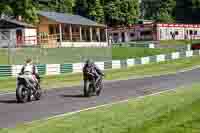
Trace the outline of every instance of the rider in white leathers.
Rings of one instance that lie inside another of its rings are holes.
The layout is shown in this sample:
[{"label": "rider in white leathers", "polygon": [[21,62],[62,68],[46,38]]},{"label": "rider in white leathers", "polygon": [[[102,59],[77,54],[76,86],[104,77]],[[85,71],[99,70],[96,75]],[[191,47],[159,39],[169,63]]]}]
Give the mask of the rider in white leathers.
[{"label": "rider in white leathers", "polygon": [[22,68],[20,74],[22,74],[28,79],[30,79],[28,80],[34,82],[38,84],[40,79],[38,73],[37,67],[36,66],[32,64],[32,60],[31,59],[27,59],[26,62]]}]

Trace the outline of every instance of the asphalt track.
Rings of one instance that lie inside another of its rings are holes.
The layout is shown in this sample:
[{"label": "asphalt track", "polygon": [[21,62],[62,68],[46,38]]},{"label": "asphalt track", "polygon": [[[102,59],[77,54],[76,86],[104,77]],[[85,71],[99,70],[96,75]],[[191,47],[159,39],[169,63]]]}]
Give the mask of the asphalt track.
[{"label": "asphalt track", "polygon": [[151,77],[140,79],[133,79],[113,82],[109,82],[104,84],[104,89],[102,95],[98,97],[84,98],[82,95],[82,87],[72,87],[56,89],[51,90],[46,92],[45,96],[39,101],[34,101],[30,103],[22,104],[17,104],[15,99],[15,94],[0,95],[0,128],[13,127],[17,124],[21,124],[26,122],[30,122],[34,120],[38,120],[69,112],[71,112],[83,109],[101,105],[110,103],[124,100],[140,96],[148,95],[154,93],[171,89],[181,86],[191,85],[193,83],[200,81],[200,69],[196,69],[190,71],[160,76]]}]

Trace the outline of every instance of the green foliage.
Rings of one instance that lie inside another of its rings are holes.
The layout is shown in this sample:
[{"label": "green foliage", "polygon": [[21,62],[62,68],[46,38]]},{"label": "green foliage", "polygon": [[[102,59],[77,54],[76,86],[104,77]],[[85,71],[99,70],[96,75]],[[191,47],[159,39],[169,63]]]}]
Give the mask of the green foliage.
[{"label": "green foliage", "polygon": [[144,18],[147,19],[153,19],[160,22],[165,22],[170,23],[170,22],[189,23],[200,23],[200,13],[199,15],[200,9],[200,0],[158,0],[152,1],[144,0],[142,3],[142,12],[144,12]]},{"label": "green foliage", "polygon": [[75,5],[74,10],[75,14],[78,14],[82,16],[87,17],[88,13],[88,8],[89,6],[87,0],[75,0]]},{"label": "green foliage", "polygon": [[13,14],[13,10],[9,4],[10,3],[3,2],[1,3],[0,4],[0,15],[8,15],[8,16]]},{"label": "green foliage", "polygon": [[106,22],[111,25],[126,25],[135,23],[139,17],[139,4],[138,0],[117,0],[113,1],[107,2],[109,3],[105,5],[105,8]]},{"label": "green foliage", "polygon": [[103,7],[100,2],[100,0],[93,0],[93,3],[89,3],[89,10],[88,14],[91,19],[96,21],[97,22],[104,22],[104,12]]},{"label": "green foliage", "polygon": [[74,0],[49,0],[48,2],[48,6],[42,6],[44,7],[40,9],[42,10],[45,9],[47,10],[59,12],[66,13],[72,13],[72,11],[74,4]]},{"label": "green foliage", "polygon": [[200,23],[200,13],[199,15],[200,9],[200,0],[187,0],[181,1],[183,0],[177,0],[176,11],[176,17],[177,21],[185,23]]},{"label": "green foliage", "polygon": [[144,17],[146,18],[144,19],[151,19],[155,20],[159,22],[168,22],[166,23],[174,22],[175,14],[176,0],[159,0],[155,1],[144,1],[142,4],[144,5],[142,6],[145,13]]},{"label": "green foliage", "polygon": [[96,21],[97,22],[102,23],[107,22],[107,24],[114,25],[123,24],[125,25],[135,23],[138,18],[139,14],[139,4],[138,0],[113,0],[115,1],[109,0],[88,0],[90,1],[84,0],[49,0],[45,1],[41,0],[12,0],[8,1],[0,2],[0,15],[5,14],[11,16],[16,16],[21,15],[26,22],[31,23],[37,23],[38,21],[37,11],[40,10],[53,11],[67,13],[73,13],[78,14]]},{"label": "green foliage", "polygon": [[38,22],[37,10],[35,6],[33,4],[33,0],[18,0],[13,2],[12,1],[11,6],[13,10],[14,16],[22,15],[21,16],[23,17],[24,21],[28,22],[29,23],[33,23],[33,24]]},{"label": "green foliage", "polygon": [[[37,23],[38,20],[37,13],[38,10],[54,11],[58,12],[78,14],[96,21],[100,23],[105,23],[110,26],[117,25],[125,25],[132,24],[136,23],[140,15],[144,18],[145,19],[152,19],[158,22],[162,22],[169,23],[173,22],[190,23],[200,23],[200,0],[142,0],[142,4],[139,4],[139,0],[9,0],[5,1],[5,0],[0,2],[0,15],[4,15],[13,16],[21,15],[26,22],[33,23]],[[140,10],[143,14],[141,15]]]},{"label": "green foliage", "polygon": [[173,17],[170,15],[171,14],[167,12],[166,9],[160,9],[159,11],[161,12],[156,16],[155,20],[156,18],[156,21],[160,22],[169,23],[173,23],[174,21]]}]

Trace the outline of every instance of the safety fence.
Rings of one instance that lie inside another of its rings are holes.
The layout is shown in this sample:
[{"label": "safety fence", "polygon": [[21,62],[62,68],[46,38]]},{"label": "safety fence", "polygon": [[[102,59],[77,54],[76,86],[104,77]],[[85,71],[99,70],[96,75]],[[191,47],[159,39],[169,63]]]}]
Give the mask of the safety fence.
[{"label": "safety fence", "polygon": [[[168,61],[177,59],[186,58],[194,56],[199,56],[200,54],[200,50],[197,50],[193,51],[189,51],[175,52],[168,54],[164,54],[152,56],[147,57],[135,58],[120,60],[116,60],[100,62],[95,62],[95,63],[99,68],[103,70],[112,69],[121,69],[135,66],[136,65],[148,64],[152,63]],[[37,65],[38,70],[41,76],[42,75],[56,75],[70,73],[75,73],[82,72],[82,70],[84,63],[71,63],[67,64],[41,64]],[[16,77],[16,76],[20,71],[22,67],[22,65],[1,65],[0,68],[0,77]]]},{"label": "safety fence", "polygon": [[169,45],[165,44],[165,45],[157,43],[152,42],[142,43],[130,42],[126,42],[128,43],[122,43],[114,44],[111,46],[116,47],[133,47],[148,48],[153,48],[151,49],[158,48],[167,48],[176,49],[176,51],[184,51],[191,50],[191,44],[183,45],[185,44],[181,45],[177,45],[167,44]]}]

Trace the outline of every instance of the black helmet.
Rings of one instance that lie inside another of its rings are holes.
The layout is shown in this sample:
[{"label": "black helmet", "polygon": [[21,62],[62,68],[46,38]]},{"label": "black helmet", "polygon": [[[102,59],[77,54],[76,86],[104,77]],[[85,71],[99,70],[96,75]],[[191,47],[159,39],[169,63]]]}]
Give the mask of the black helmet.
[{"label": "black helmet", "polygon": [[87,59],[86,61],[86,65],[91,66],[93,63],[94,62],[90,59]]}]

